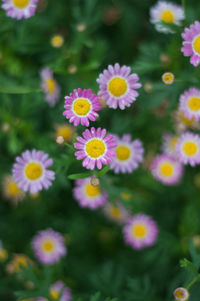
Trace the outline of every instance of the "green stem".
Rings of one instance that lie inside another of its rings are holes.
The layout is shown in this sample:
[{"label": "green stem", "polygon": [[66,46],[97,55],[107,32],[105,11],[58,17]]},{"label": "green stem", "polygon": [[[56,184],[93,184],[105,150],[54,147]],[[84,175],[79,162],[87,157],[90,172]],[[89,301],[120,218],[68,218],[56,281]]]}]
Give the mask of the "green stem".
[{"label": "green stem", "polygon": [[186,20],[186,0],[182,0],[182,7],[184,11],[185,18]]},{"label": "green stem", "polygon": [[63,144],[66,145],[66,146],[74,151],[74,147],[70,144],[66,142]]},{"label": "green stem", "polygon": [[200,278],[200,274],[198,274],[188,285],[186,288],[188,289],[186,290],[189,290],[193,284],[194,285]]}]

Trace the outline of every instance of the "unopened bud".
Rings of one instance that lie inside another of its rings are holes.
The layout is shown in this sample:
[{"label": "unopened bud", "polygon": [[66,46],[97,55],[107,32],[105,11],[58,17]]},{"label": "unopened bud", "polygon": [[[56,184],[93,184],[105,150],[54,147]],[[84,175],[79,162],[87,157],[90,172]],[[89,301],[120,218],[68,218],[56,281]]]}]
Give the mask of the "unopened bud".
[{"label": "unopened bud", "polygon": [[76,26],[77,31],[81,32],[85,31],[86,27],[87,26],[83,23],[81,23]]},{"label": "unopened bud", "polygon": [[56,143],[60,145],[62,145],[64,143],[64,139],[63,136],[58,136],[56,139]]},{"label": "unopened bud", "polygon": [[93,176],[90,181],[91,185],[95,187],[98,187],[100,184],[100,182],[98,178],[94,176]]}]

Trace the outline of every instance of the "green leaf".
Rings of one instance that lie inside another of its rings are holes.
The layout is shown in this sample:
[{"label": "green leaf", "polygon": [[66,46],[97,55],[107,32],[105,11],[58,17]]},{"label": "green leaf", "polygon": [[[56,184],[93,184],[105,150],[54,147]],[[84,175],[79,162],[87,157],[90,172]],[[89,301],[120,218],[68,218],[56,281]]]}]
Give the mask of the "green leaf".
[{"label": "green leaf", "polygon": [[91,296],[90,301],[98,301],[100,296],[100,292],[97,292],[95,295]]},{"label": "green leaf", "polygon": [[32,88],[20,86],[16,86],[18,87],[1,87],[0,89],[0,93],[11,94],[24,94],[37,92],[41,92],[41,89],[39,88]]},{"label": "green leaf", "polygon": [[198,269],[200,268],[200,254],[198,253],[197,252],[194,246],[193,241],[194,240],[190,239],[190,243],[189,248],[190,254],[195,267]]},{"label": "green leaf", "polygon": [[194,264],[185,258],[180,261],[180,265],[182,268],[186,268],[187,269],[196,275],[198,275],[198,271]]},{"label": "green leaf", "polygon": [[67,177],[71,180],[83,179],[91,176],[95,173],[92,171],[88,172],[75,174],[72,174]]},{"label": "green leaf", "polygon": [[95,175],[98,177],[103,176],[105,174],[110,170],[110,165],[105,166],[101,171],[100,171]]}]

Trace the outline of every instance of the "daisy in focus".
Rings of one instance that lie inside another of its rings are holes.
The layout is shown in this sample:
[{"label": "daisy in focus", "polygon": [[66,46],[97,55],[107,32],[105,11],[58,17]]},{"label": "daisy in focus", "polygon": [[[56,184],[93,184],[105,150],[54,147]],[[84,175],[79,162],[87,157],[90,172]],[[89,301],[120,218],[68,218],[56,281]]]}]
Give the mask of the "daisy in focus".
[{"label": "daisy in focus", "polygon": [[165,26],[165,25],[160,24],[156,24],[161,21],[167,24],[173,24],[178,25],[180,26],[182,21],[184,20],[184,11],[182,7],[171,2],[163,1],[158,1],[157,4],[152,7],[150,11],[150,23],[155,24],[155,28],[160,32],[167,33],[173,33],[173,31]]},{"label": "daisy in focus", "polygon": [[75,128],[72,126],[68,124],[60,124],[55,126],[56,132],[56,138],[59,137],[63,137],[65,142],[71,142],[73,139],[75,131]]},{"label": "daisy in focus", "polygon": [[7,259],[8,255],[7,251],[6,250],[3,246],[3,244],[1,240],[0,241],[0,262],[3,261],[5,261]]},{"label": "daisy in focus", "polygon": [[93,126],[91,129],[87,129],[82,133],[82,137],[79,136],[76,138],[78,142],[74,142],[74,146],[78,151],[74,153],[78,161],[83,159],[83,164],[82,162],[83,167],[93,170],[96,165],[98,169],[102,169],[102,165],[106,165],[110,164],[112,160],[116,155],[114,148],[116,147],[116,143],[113,135],[110,134],[106,136],[106,129],[97,128],[97,130]]},{"label": "daisy in focus", "polygon": [[174,74],[170,72],[167,72],[162,75],[162,79],[163,83],[167,84],[165,85],[169,85],[173,84],[174,80]]},{"label": "daisy in focus", "polygon": [[78,202],[81,207],[85,207],[89,208],[93,210],[98,208],[103,205],[107,202],[107,194],[105,191],[101,191],[100,186],[93,186],[91,183],[91,178],[84,178],[86,179],[81,179],[76,181],[75,184],[75,188],[73,189],[73,193],[74,197]]},{"label": "daisy in focus", "polygon": [[31,151],[27,150],[21,154],[21,156],[16,158],[16,161],[13,167],[13,177],[17,184],[19,188],[24,190],[25,192],[29,191],[32,194],[34,194],[43,189],[43,188],[47,190],[52,184],[52,182],[55,178],[55,172],[48,169],[53,163],[53,161],[47,154],[42,151],[38,151],[34,150]]},{"label": "daisy in focus", "polygon": [[46,229],[48,230],[43,230],[38,232],[32,241],[32,248],[35,254],[35,255],[42,264],[52,264],[59,261],[62,257],[66,255],[67,251],[66,247],[64,243],[64,239],[61,234],[51,229]]},{"label": "daisy in focus", "polygon": [[190,88],[190,89],[184,92],[180,97],[180,110],[184,112],[185,115],[189,120],[194,119],[198,122],[200,119],[200,90],[199,90],[195,88]]},{"label": "daisy in focus", "polygon": [[79,88],[79,89],[73,91],[70,95],[65,97],[65,103],[64,108],[66,109],[63,113],[64,116],[68,119],[70,123],[74,123],[74,126],[79,126],[77,125],[82,124],[84,126],[89,126],[89,120],[94,122],[99,115],[97,112],[101,109],[101,106],[100,97],[99,97],[92,93],[91,89],[85,89],[83,90]]},{"label": "daisy in focus", "polygon": [[135,249],[139,249],[137,250],[144,248],[154,245],[157,239],[158,233],[158,229],[157,225],[153,219],[149,216],[146,215],[142,213],[140,213],[129,219],[127,223],[124,227],[123,231],[125,242],[129,245],[130,245]]},{"label": "daisy in focus", "polygon": [[185,301],[189,300],[190,295],[187,289],[185,288],[180,287],[176,289],[175,290],[173,293],[174,296],[177,301]]},{"label": "daisy in focus", "polygon": [[52,47],[56,48],[60,48],[62,47],[64,43],[64,39],[62,35],[54,35],[51,39],[51,43]]},{"label": "daisy in focus", "polygon": [[181,50],[185,57],[186,56],[190,56],[190,63],[196,67],[199,65],[200,61],[200,23],[199,21],[195,21],[195,23],[190,25],[190,27],[189,28],[185,28],[184,32],[182,33],[182,37],[184,40],[182,44],[183,46],[181,49]]},{"label": "daisy in focus", "polygon": [[180,182],[183,172],[183,168],[182,164],[173,157],[167,154],[164,154],[156,156],[151,166],[151,171],[155,179],[161,182],[166,185],[174,185]]},{"label": "daisy in focus", "polygon": [[16,205],[24,198],[25,194],[23,190],[19,188],[17,183],[15,181],[13,177],[9,175],[5,175],[3,181],[3,196],[8,200],[10,200],[13,205]]},{"label": "daisy in focus", "polygon": [[115,109],[118,107],[123,110],[127,107],[130,107],[133,102],[134,102],[139,95],[139,93],[135,90],[141,87],[141,84],[137,81],[139,81],[139,76],[135,73],[130,74],[131,72],[131,68],[127,66],[123,65],[122,67],[117,63],[113,66],[109,64],[108,69],[106,69],[100,74],[97,80],[98,85],[99,83],[99,91],[98,95],[107,103],[108,107]]},{"label": "daisy in focus", "polygon": [[121,139],[117,136],[114,136],[117,145],[116,149],[115,147],[116,157],[112,159],[111,165],[111,169],[116,173],[130,173],[134,170],[138,168],[139,164],[143,161],[143,156],[144,150],[141,142],[139,139],[133,140],[131,140],[131,135],[127,134],[124,134]]},{"label": "daisy in focus", "polygon": [[162,150],[163,152],[172,156],[176,156],[175,147],[178,142],[178,136],[176,135],[174,135],[166,133],[166,134],[163,135],[163,139]]},{"label": "daisy in focus", "polygon": [[2,0],[3,2],[4,3],[0,6],[5,10],[6,10],[6,15],[10,17],[15,18],[19,20],[23,18],[28,18],[32,17],[35,13],[36,8],[37,6],[38,0]]},{"label": "daisy in focus", "polygon": [[189,164],[192,166],[194,166],[200,164],[200,137],[199,135],[188,132],[187,132],[185,133],[184,133],[180,136],[179,141],[176,146],[177,155],[179,159],[179,161],[183,163],[184,164]]},{"label": "daisy in focus", "polygon": [[115,204],[113,204],[109,202],[107,202],[103,208],[103,210],[106,216],[112,221],[116,222],[120,224],[124,224],[130,217],[130,212],[118,201],[116,201]]},{"label": "daisy in focus", "polygon": [[60,95],[60,88],[53,76],[53,72],[48,68],[45,68],[41,70],[40,75],[42,80],[41,87],[43,90],[45,94],[45,98],[48,104],[52,107],[58,102]]},{"label": "daisy in focus", "polygon": [[57,282],[51,285],[49,295],[50,293],[51,298],[54,300],[66,301],[70,301],[72,298],[70,290],[62,281],[57,281]]}]

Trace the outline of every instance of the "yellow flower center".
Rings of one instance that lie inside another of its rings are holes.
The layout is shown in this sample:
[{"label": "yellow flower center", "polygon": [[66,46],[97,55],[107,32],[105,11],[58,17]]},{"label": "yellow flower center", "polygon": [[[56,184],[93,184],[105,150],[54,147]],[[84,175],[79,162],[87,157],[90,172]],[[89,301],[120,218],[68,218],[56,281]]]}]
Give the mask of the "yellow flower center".
[{"label": "yellow flower center", "polygon": [[15,196],[21,193],[21,189],[19,189],[17,184],[15,182],[11,182],[8,187],[9,191],[11,195]]},{"label": "yellow flower center", "polygon": [[22,266],[27,267],[27,258],[24,256],[17,256],[14,260],[14,265],[16,270],[18,271],[22,270],[20,268],[21,264]]},{"label": "yellow flower center", "polygon": [[55,290],[51,289],[53,290],[50,290],[50,295],[52,298],[57,300],[59,297],[59,292]]},{"label": "yellow flower center", "polygon": [[1,250],[0,248],[0,260],[2,260],[2,261],[6,259],[8,255],[7,251],[6,250],[2,248]]},{"label": "yellow flower center", "polygon": [[69,142],[70,141],[73,139],[74,132],[73,129],[67,126],[63,126],[58,128],[56,136],[58,137],[61,136],[67,141]]},{"label": "yellow flower center", "polygon": [[171,138],[170,142],[170,146],[173,151],[175,149],[175,145],[176,145],[178,141],[178,137],[174,137],[172,138]]},{"label": "yellow flower center", "polygon": [[119,77],[115,77],[112,79],[111,80],[108,85],[108,90],[109,88],[110,93],[116,97],[120,97],[120,96],[124,95],[127,90],[127,84],[125,80]]},{"label": "yellow flower center", "polygon": [[13,0],[14,4],[17,8],[23,9],[24,8],[29,4],[30,0]]},{"label": "yellow flower center", "polygon": [[174,19],[174,15],[173,12],[172,12],[168,10],[167,10],[163,12],[161,16],[161,20],[164,22],[169,23],[173,23]]},{"label": "yellow flower center", "polygon": [[54,247],[54,243],[52,241],[48,240],[46,240],[43,244],[43,250],[46,252],[51,252],[52,251]]},{"label": "yellow flower center", "polygon": [[184,152],[189,156],[191,156],[195,155],[198,149],[198,148],[195,142],[186,142],[183,147]]},{"label": "yellow flower center", "polygon": [[117,218],[119,218],[121,215],[120,209],[114,206],[112,206],[111,210],[111,214]]},{"label": "yellow flower center", "polygon": [[189,110],[196,111],[200,110],[200,98],[198,97],[191,97],[188,102],[188,107],[191,109]]},{"label": "yellow flower center", "polygon": [[130,155],[130,149],[126,146],[118,146],[116,149],[116,153],[117,159],[121,161],[125,161],[125,160],[129,159]]},{"label": "yellow flower center", "polygon": [[121,195],[122,198],[126,200],[130,200],[131,199],[131,195],[128,193],[126,193],[122,192]]},{"label": "yellow flower center", "polygon": [[52,94],[55,92],[56,87],[56,83],[54,79],[52,78],[48,78],[50,79],[46,80],[46,83],[49,93]]},{"label": "yellow flower center", "polygon": [[90,184],[89,183],[86,187],[86,193],[89,197],[93,197],[97,196],[100,192],[99,187],[96,187]]},{"label": "yellow flower center", "polygon": [[162,163],[160,167],[160,171],[162,175],[166,177],[170,177],[173,173],[174,172],[174,168],[172,164],[165,162],[167,163]]},{"label": "yellow flower center", "polygon": [[104,154],[106,149],[105,144],[104,142],[98,139],[95,138],[91,140],[86,144],[86,151],[89,156],[96,159],[97,158],[98,158]]},{"label": "yellow flower center", "polygon": [[182,112],[180,117],[182,122],[186,124],[187,126],[191,126],[194,122],[194,118],[190,119],[189,120],[186,116],[185,118],[184,112]]},{"label": "yellow flower center", "polygon": [[133,228],[133,235],[139,238],[142,238],[146,235],[147,231],[146,227],[142,224],[137,224],[139,225],[135,225]]},{"label": "yellow flower center", "polygon": [[62,46],[64,41],[62,36],[58,35],[56,35],[52,37],[51,42],[52,46],[55,47],[61,47]]},{"label": "yellow flower center", "polygon": [[200,55],[200,36],[199,36],[195,38],[193,42],[193,47],[196,52]]},{"label": "yellow flower center", "polygon": [[185,296],[185,295],[183,291],[179,289],[177,291],[176,289],[175,296],[175,297],[180,298],[186,297]]},{"label": "yellow flower center", "polygon": [[90,102],[87,99],[82,98],[75,100],[75,101],[73,105],[73,109],[76,114],[82,116],[86,116],[89,112],[91,110],[91,106]]},{"label": "yellow flower center", "polygon": [[40,164],[35,162],[31,162],[30,164],[29,162],[25,168],[25,172],[26,176],[29,180],[33,180],[33,181],[38,179],[42,176],[43,172],[42,168]]},{"label": "yellow flower center", "polygon": [[168,72],[164,74],[163,77],[163,82],[167,84],[173,83],[174,79],[174,75],[172,73]]}]

